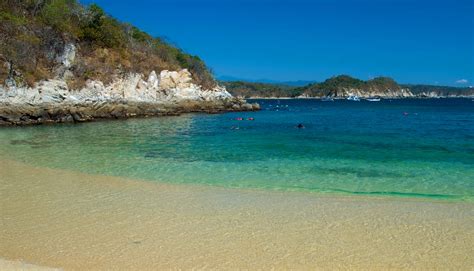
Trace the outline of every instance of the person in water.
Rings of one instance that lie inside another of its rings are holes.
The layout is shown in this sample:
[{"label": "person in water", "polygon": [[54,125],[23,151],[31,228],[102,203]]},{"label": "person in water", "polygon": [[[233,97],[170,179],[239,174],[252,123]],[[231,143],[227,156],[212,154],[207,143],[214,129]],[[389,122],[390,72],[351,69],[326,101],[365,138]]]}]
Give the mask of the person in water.
[{"label": "person in water", "polygon": [[306,127],[301,123],[300,122],[297,126],[297,128],[302,129]]}]

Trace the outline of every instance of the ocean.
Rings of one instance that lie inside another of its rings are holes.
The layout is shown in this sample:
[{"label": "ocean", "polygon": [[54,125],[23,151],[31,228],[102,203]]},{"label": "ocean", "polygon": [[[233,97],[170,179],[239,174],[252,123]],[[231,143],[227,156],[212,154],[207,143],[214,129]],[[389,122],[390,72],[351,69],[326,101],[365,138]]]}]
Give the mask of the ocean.
[{"label": "ocean", "polygon": [[260,103],[262,110],[258,112],[236,112],[212,115],[204,114],[187,114],[180,116],[93,122],[89,123],[0,128],[0,158],[18,161],[35,166],[63,169],[93,174],[117,176],[155,182],[218,186],[232,188],[309,192],[315,194],[355,196],[402,197],[424,200],[474,201],[474,102],[470,99],[400,99],[377,102],[337,100],[332,102],[309,99],[270,100],[251,100]]}]

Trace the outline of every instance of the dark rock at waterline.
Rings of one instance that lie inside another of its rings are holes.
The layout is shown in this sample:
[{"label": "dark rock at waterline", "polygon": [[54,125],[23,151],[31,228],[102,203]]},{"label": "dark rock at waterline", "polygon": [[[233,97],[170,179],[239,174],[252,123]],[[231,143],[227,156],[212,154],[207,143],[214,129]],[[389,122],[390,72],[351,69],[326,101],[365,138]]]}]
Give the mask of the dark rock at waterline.
[{"label": "dark rock at waterline", "polygon": [[226,99],[228,100],[210,101],[184,101],[177,103],[159,103],[137,102],[116,102],[112,103],[102,102],[66,103],[36,104],[0,104],[0,125],[25,125],[51,123],[77,123],[103,119],[122,119],[134,117],[161,116],[178,115],[184,113],[196,112],[211,113],[219,113],[231,111],[255,111],[260,110],[259,104],[249,104],[242,100],[238,99]]}]

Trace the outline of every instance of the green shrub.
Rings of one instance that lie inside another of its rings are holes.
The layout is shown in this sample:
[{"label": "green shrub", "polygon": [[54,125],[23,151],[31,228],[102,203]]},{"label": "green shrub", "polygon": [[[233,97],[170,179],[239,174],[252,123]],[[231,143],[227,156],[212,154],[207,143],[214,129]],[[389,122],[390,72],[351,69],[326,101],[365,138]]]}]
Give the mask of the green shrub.
[{"label": "green shrub", "polygon": [[27,21],[24,17],[11,13],[7,11],[0,11],[0,21],[3,21],[11,23],[18,26],[23,25],[24,25],[28,22]]},{"label": "green shrub", "polygon": [[180,51],[179,51],[176,56],[176,59],[180,65],[181,66],[184,68],[188,68],[189,67],[188,63],[188,59],[186,55]]},{"label": "green shrub", "polygon": [[62,32],[68,32],[72,33],[76,32],[72,18],[72,12],[77,4],[75,0],[51,0],[45,5],[41,11],[41,17],[44,22],[49,25]]},{"label": "green shrub", "polygon": [[86,20],[81,27],[81,33],[80,37],[85,40],[96,43],[100,46],[103,46],[111,48],[116,48],[124,46],[124,30],[122,26],[118,21],[106,15],[104,11],[98,6],[93,4],[88,8],[87,12],[89,16]]},{"label": "green shrub", "polygon": [[151,36],[135,27],[132,27],[131,31],[131,35],[133,39],[139,42],[148,42],[152,39]]}]

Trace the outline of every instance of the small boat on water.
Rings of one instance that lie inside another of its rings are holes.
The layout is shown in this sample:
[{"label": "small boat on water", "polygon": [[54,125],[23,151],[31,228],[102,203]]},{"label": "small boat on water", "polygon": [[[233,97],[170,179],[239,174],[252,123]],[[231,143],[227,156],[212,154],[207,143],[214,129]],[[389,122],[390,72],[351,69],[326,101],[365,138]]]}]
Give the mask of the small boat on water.
[{"label": "small boat on water", "polygon": [[324,97],[321,99],[321,101],[326,102],[334,102],[334,99],[332,97],[328,96]]},{"label": "small boat on water", "polygon": [[366,100],[370,102],[379,102],[382,100],[379,98],[367,98]]},{"label": "small boat on water", "polygon": [[350,95],[347,99],[347,100],[352,101],[360,101],[360,98],[356,95]]}]

